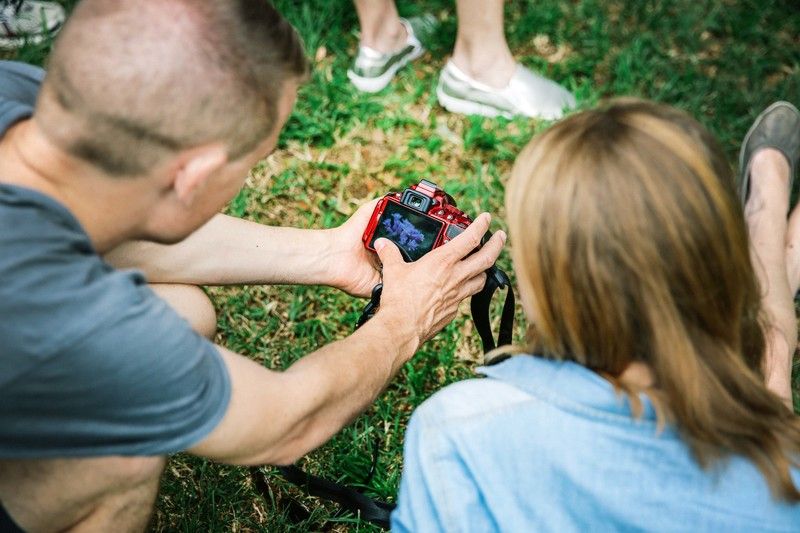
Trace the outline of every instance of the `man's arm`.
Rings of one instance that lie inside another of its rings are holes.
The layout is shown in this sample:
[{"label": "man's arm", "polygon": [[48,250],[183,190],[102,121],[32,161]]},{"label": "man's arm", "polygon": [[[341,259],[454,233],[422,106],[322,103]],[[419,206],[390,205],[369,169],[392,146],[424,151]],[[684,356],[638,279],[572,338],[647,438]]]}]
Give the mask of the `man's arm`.
[{"label": "man's arm", "polygon": [[[232,394],[226,415],[210,436],[188,452],[232,464],[290,464],[325,442],[369,405],[389,382],[404,361],[408,360],[417,348],[417,343],[410,331],[412,326],[387,320],[387,315],[376,316],[348,338],[328,345],[302,358],[284,372],[272,371],[247,358],[219,347],[230,375]],[[399,335],[400,329],[408,332]]]},{"label": "man's arm", "polygon": [[489,224],[489,215],[482,215],[459,237],[412,263],[405,263],[395,245],[382,238],[376,244],[383,266],[384,287],[381,306],[375,316],[351,336],[326,346],[302,359],[283,372],[271,371],[250,360],[221,348],[232,382],[232,395],[228,409],[222,421],[207,438],[189,450],[193,454],[235,464],[288,464],[322,444],[372,402],[421,343],[436,333],[454,317],[460,301],[480,290],[485,283],[485,270],[496,260],[506,236],[500,231],[477,253],[467,256],[479,243]]},{"label": "man's arm", "polygon": [[292,284],[325,285],[336,287],[355,295],[367,296],[380,278],[370,254],[361,244],[361,235],[375,206],[375,201],[361,206],[347,222],[338,228],[322,230],[305,230],[293,228],[268,226],[224,215],[217,215],[182,242],[174,245],[164,245],[140,241],[123,244],[106,255],[106,260],[118,268],[135,268],[143,271],[150,283],[175,283],[199,285],[260,284]]}]

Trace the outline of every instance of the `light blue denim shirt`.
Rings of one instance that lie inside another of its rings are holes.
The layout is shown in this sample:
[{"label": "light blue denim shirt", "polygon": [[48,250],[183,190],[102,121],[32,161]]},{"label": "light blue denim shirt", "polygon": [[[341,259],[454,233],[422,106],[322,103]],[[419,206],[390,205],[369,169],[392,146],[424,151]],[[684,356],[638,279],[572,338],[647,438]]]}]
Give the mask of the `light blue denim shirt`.
[{"label": "light blue denim shirt", "polygon": [[[787,505],[773,499],[763,477],[749,461],[735,456],[708,473],[699,467],[674,429],[668,426],[659,434],[652,407],[646,400],[644,417],[633,419],[627,399],[616,395],[610,383],[580,365],[521,355],[497,365],[480,369],[489,378],[469,380],[448,386],[427,401],[414,413],[406,435],[404,470],[397,509],[392,516],[393,531],[435,532],[622,531],[800,531],[800,505]],[[795,483],[800,484],[800,472],[794,470]]]}]

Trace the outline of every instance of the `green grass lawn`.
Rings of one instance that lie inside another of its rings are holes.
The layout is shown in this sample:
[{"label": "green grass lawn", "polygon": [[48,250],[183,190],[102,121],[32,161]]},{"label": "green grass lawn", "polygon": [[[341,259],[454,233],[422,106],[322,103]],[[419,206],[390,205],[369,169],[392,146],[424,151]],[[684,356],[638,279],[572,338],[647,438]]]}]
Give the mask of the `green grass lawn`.
[{"label": "green grass lawn", "polygon": [[[426,54],[402,73],[388,89],[375,96],[356,94],[345,74],[357,42],[356,17],[349,0],[277,0],[278,7],[298,28],[315,63],[313,77],[301,90],[296,109],[282,135],[279,151],[254,169],[244,190],[228,205],[227,212],[264,223],[305,227],[333,226],[342,222],[362,203],[389,190],[403,188],[425,177],[447,188],[466,212],[495,212],[494,227],[503,228],[503,189],[514,157],[531,136],[548,125],[542,121],[468,118],[448,114],[436,104],[434,90],[438,73],[453,45],[456,28],[454,1],[398,2],[401,15],[431,12],[442,22]],[[687,110],[717,134],[733,163],[743,134],[759,111],[778,98],[800,103],[800,7],[793,0],[694,1],[508,0],[506,30],[513,51],[521,62],[569,86],[585,108],[614,95],[633,95],[661,101]],[[168,465],[153,521],[157,531],[377,531],[351,516],[337,516],[335,507],[305,496],[274,475],[269,476],[269,499],[257,493],[247,469],[217,465],[179,454]],[[303,462],[310,471],[358,485],[368,472],[373,441],[379,436],[381,449],[377,473],[367,489],[372,495],[393,500],[401,476],[403,431],[413,408],[444,385],[470,376],[480,359],[480,345],[465,312],[452,324],[422,348],[372,408]],[[210,288],[219,316],[219,342],[272,368],[285,368],[304,354],[351,332],[363,303],[331,289],[302,287]],[[41,64],[48,50],[45,46],[26,48],[17,55],[22,59]],[[311,513],[304,522],[292,517],[299,507]],[[500,264],[510,271],[507,252]],[[795,390],[800,389],[796,364]]]}]

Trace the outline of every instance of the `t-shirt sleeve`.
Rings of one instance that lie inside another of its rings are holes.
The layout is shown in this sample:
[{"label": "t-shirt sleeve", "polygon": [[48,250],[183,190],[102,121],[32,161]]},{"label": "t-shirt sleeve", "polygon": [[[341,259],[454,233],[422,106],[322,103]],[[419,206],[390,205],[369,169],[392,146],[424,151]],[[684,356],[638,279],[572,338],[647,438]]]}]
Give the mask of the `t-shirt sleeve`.
[{"label": "t-shirt sleeve", "polygon": [[197,443],[214,429],[226,412],[230,395],[229,375],[217,347],[198,334],[164,302],[152,294],[119,314],[116,319],[104,322],[62,355],[78,363],[70,365],[71,375],[65,379],[63,368],[57,363],[40,368],[37,395],[45,395],[50,381],[59,386],[59,408],[52,414],[64,417],[59,423],[61,443],[76,452],[107,453],[131,455],[159,455],[181,451]]},{"label": "t-shirt sleeve", "polygon": [[[7,342],[0,349],[0,425],[0,457],[67,457],[117,455],[162,455],[190,448],[210,433],[224,416],[229,402],[231,385],[227,369],[217,348],[198,334],[147,286],[144,276],[134,271],[115,271],[94,254],[85,253],[82,260],[51,253],[47,261],[36,259],[36,267],[27,268],[40,254],[26,255],[25,248],[11,244],[13,263],[4,271],[26,272],[16,276],[14,287],[0,289],[7,316],[0,328]],[[68,236],[61,234],[55,249],[68,247]]]},{"label": "t-shirt sleeve", "polygon": [[12,124],[31,115],[36,101],[41,83],[44,77],[44,72],[41,68],[23,63],[10,61],[0,61],[0,132],[4,131]]}]

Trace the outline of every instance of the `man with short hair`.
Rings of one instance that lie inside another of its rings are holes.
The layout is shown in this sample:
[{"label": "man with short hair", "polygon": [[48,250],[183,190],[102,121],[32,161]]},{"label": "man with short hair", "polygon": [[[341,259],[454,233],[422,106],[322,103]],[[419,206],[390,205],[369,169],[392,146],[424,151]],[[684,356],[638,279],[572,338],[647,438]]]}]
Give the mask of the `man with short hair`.
[{"label": "man with short hair", "polygon": [[[142,530],[149,519],[166,455],[181,450],[231,464],[288,464],[318,446],[369,405],[418,347],[452,319],[460,301],[479,290],[506,237],[501,231],[471,256],[489,226],[489,215],[481,215],[464,233],[416,262],[405,264],[399,250],[385,239],[376,242],[383,273],[377,271],[359,239],[374,205],[364,206],[339,228],[318,231],[268,227],[216,214],[240,188],[250,167],[273,149],[307,68],[296,32],[269,4],[260,0],[82,0],[63,29],[51,57],[48,72],[17,63],[0,62],[0,328],[0,530]],[[352,335],[309,354],[283,372],[273,371],[204,339],[214,328],[214,309],[196,284],[275,283],[324,284],[364,297],[381,278],[384,284],[381,307],[372,319]],[[146,282],[158,282],[160,299]],[[116,270],[109,263],[143,271]]]}]

